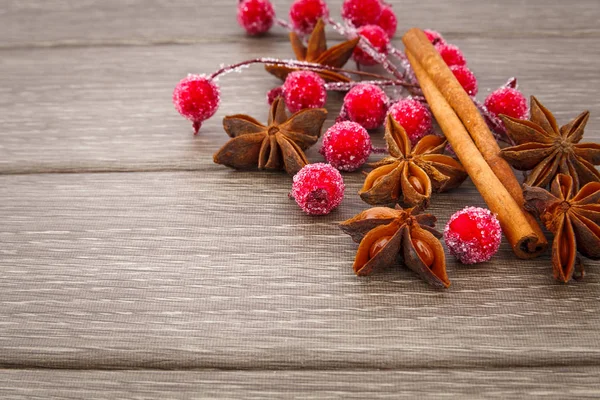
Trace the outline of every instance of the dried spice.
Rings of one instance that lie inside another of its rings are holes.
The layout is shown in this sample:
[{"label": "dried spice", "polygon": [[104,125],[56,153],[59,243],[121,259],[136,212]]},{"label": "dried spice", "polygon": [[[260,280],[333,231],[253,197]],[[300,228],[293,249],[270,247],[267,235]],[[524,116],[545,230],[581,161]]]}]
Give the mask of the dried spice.
[{"label": "dried spice", "polygon": [[[327,49],[325,33],[325,25],[323,21],[319,20],[312,32],[305,47],[300,37],[294,32],[290,32],[289,37],[294,52],[298,60],[336,68],[342,68],[350,58],[354,50],[360,39],[359,37],[342,43]],[[297,69],[282,65],[272,65],[266,64],[265,68],[268,72],[283,80],[287,77],[287,75]],[[325,70],[316,71],[325,80],[331,82],[351,82],[350,78],[338,72]]]},{"label": "dried spice", "polygon": [[364,211],[352,218],[340,224],[340,228],[352,237],[359,245],[353,267],[355,273],[360,276],[369,275],[372,271],[402,262],[422,279],[432,286],[439,288],[449,287],[450,282],[447,276],[444,251],[439,239],[442,235],[434,229],[436,218],[430,214],[418,214],[418,208],[403,209],[397,205],[395,209],[384,207],[375,207]]},{"label": "dried spice", "polygon": [[567,174],[573,178],[574,191],[589,182],[600,181],[600,174],[594,166],[600,164],[600,144],[590,143],[579,143],[583,136],[585,127],[589,117],[589,112],[585,111],[567,124],[559,128],[553,114],[540,103],[533,95],[531,101],[531,120],[521,120],[502,115],[500,116],[505,124],[508,136],[517,144],[502,150],[501,154],[512,166],[519,170],[530,171],[525,183],[532,186],[547,187],[558,173]]},{"label": "dried spice", "polygon": [[324,109],[304,109],[288,117],[285,110],[285,104],[281,98],[277,98],[273,103],[269,113],[268,126],[263,125],[248,115],[235,115],[225,117],[223,121],[224,129],[231,138],[213,157],[214,162],[238,169],[252,169],[279,170],[284,169],[292,176],[308,163],[303,150],[316,143],[321,133],[321,129],[328,111]]},{"label": "dried spice", "polygon": [[392,116],[388,114],[385,131],[385,137],[390,156],[370,165],[375,168],[366,177],[364,184],[359,193],[362,199],[367,203],[373,205],[382,205],[395,203],[401,200],[407,204],[423,208],[428,206],[432,191],[442,192],[459,186],[467,178],[467,173],[458,161],[446,155],[442,154],[446,145],[445,138],[433,135],[428,135],[419,140],[413,148],[404,128],[394,120]]},{"label": "dried spice", "polygon": [[583,266],[577,254],[577,250],[584,256],[595,260],[600,259],[600,182],[592,182],[585,185],[577,192],[574,179],[570,175],[558,174],[552,183],[550,192],[542,188],[524,185],[524,194],[527,209],[537,214],[548,230],[554,234],[554,241],[552,247],[552,257],[554,278],[563,282],[568,282],[573,276],[576,267],[579,267],[580,273],[575,278],[583,277]]}]

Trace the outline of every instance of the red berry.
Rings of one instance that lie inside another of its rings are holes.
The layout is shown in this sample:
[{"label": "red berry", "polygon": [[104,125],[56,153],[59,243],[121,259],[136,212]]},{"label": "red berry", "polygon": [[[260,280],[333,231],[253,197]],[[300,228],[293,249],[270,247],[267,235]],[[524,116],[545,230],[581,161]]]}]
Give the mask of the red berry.
[{"label": "red berry", "polygon": [[431,133],[433,128],[432,123],[432,117],[430,111],[420,102],[414,99],[408,98],[405,99],[401,99],[390,107],[388,112],[405,130],[413,146],[423,137]]},{"label": "red berry", "polygon": [[173,103],[178,112],[184,117],[193,122],[194,134],[197,134],[202,122],[215,114],[220,102],[220,92],[218,87],[214,81],[204,75],[194,75],[190,74],[178,83],[173,92]]},{"label": "red berry", "polygon": [[371,151],[371,139],[366,129],[357,123],[349,121],[344,121],[335,124],[327,130],[324,136],[321,152],[327,161],[336,168],[342,171],[353,171],[361,167],[367,160]]},{"label": "red berry", "polygon": [[358,84],[351,89],[346,95],[344,99],[344,107],[349,120],[356,122],[367,129],[375,129],[381,126],[384,121],[388,107],[389,98],[380,87],[372,84]]},{"label": "red berry", "polygon": [[316,73],[311,71],[295,71],[288,75],[283,85],[283,93],[285,102],[288,109],[293,113],[306,108],[319,108],[324,106],[327,96],[324,80]]},{"label": "red berry", "polygon": [[356,27],[360,27],[365,25],[376,24],[379,20],[382,10],[382,5],[380,0],[345,0],[342,6],[341,14],[344,20],[350,23]]},{"label": "red berry", "polygon": [[435,46],[442,58],[448,66],[458,65],[462,66],[466,65],[466,60],[461,50],[456,46],[451,44],[445,43],[440,43]]},{"label": "red berry", "polygon": [[323,163],[307,164],[293,178],[293,182],[291,195],[295,200],[302,210],[311,215],[324,215],[329,213],[340,204],[343,198],[345,186],[340,172],[331,165]]},{"label": "red berry", "polygon": [[424,32],[430,42],[435,45],[439,43],[445,43],[445,41],[441,34],[439,32],[432,30],[426,29],[422,32]]},{"label": "red berry", "polygon": [[[358,34],[368,41],[374,47],[376,51],[387,56],[389,42],[389,38],[383,29],[376,25],[366,25],[361,27],[357,30]],[[354,49],[353,56],[354,60],[359,63],[365,65],[376,65],[378,62],[358,46]]]},{"label": "red berry", "polygon": [[291,22],[294,29],[299,32],[305,34],[311,33],[319,19],[328,17],[329,13],[327,5],[323,0],[295,0],[292,4],[290,9],[289,16]]},{"label": "red berry", "polygon": [[393,10],[390,6],[384,5],[379,20],[377,23],[386,33],[390,39],[394,36],[397,28],[397,18]]},{"label": "red berry", "polygon": [[476,77],[468,67],[464,66],[454,65],[456,66],[450,66],[450,68],[456,78],[466,92],[471,96],[475,96],[478,91],[478,85]]},{"label": "red berry", "polygon": [[462,210],[455,213],[450,219],[444,230],[444,240],[451,254],[464,264],[470,264],[488,261],[498,250],[501,241],[502,231],[499,223],[497,219],[489,210],[476,207],[467,207]]},{"label": "red berry", "polygon": [[267,96],[266,94],[268,104],[271,105],[277,98],[282,96],[283,92],[283,90],[282,86],[279,86],[274,88],[267,92]]},{"label": "red berry", "polygon": [[522,93],[516,89],[508,87],[503,87],[491,93],[485,100],[484,105],[493,115],[498,116],[502,114],[518,119],[527,119],[529,111],[526,99]]},{"label": "red berry", "polygon": [[245,29],[249,35],[259,35],[268,31],[273,24],[275,13],[273,6],[269,0],[243,0],[238,3],[237,18],[239,25]]}]

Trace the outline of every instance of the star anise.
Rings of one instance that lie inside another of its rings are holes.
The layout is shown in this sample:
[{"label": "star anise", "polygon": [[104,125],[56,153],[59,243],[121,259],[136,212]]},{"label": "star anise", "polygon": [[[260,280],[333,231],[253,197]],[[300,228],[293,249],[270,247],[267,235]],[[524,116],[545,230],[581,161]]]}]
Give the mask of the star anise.
[{"label": "star anise", "polygon": [[568,282],[572,277],[577,265],[580,270],[580,277],[583,277],[583,267],[580,260],[576,255],[577,251],[586,257],[596,260],[600,258],[600,182],[593,182],[585,184],[578,192],[575,188],[574,180],[570,175],[558,174],[552,183],[550,192],[542,188],[524,185],[525,207],[537,215],[544,224],[554,235],[554,241],[552,247],[552,257],[554,278],[563,282]]},{"label": "star anise", "polygon": [[451,157],[442,154],[446,145],[444,138],[434,135],[424,136],[413,148],[403,127],[395,121],[392,115],[387,116],[385,131],[385,137],[390,156],[370,165],[375,168],[366,176],[364,184],[359,193],[362,199],[367,203],[374,205],[382,205],[395,203],[402,199],[404,203],[413,206],[427,207],[433,191],[440,192],[458,187],[467,177],[467,173],[459,162]]},{"label": "star anise", "polygon": [[[351,56],[360,39],[359,37],[342,43],[327,49],[325,33],[325,24],[320,19],[315,26],[308,40],[307,47],[304,46],[302,40],[295,32],[291,32],[289,36],[292,47],[297,59],[300,61],[315,63],[336,68],[342,68]],[[264,69],[284,81],[287,75],[297,69],[284,66],[266,64]],[[331,82],[351,82],[350,78],[338,72],[323,70],[321,71],[315,71],[325,80]]]},{"label": "star anise", "polygon": [[340,228],[359,244],[353,267],[355,273],[360,276],[369,275],[373,270],[394,265],[401,261],[427,283],[438,288],[444,288],[451,285],[446,272],[445,256],[443,248],[438,238],[443,236],[434,229],[436,218],[430,214],[418,214],[418,208],[403,209],[397,205],[395,209],[384,207],[375,207],[364,211],[352,218],[340,224]]},{"label": "star anise", "polygon": [[533,95],[531,101],[531,115],[530,120],[519,120],[504,115],[500,116],[504,122],[509,137],[517,144],[502,150],[501,154],[512,166],[519,170],[530,171],[525,183],[532,186],[547,187],[558,173],[568,174],[573,178],[575,191],[588,182],[600,181],[600,174],[594,166],[600,164],[600,144],[590,143],[579,143],[583,136],[585,127],[589,117],[589,112],[585,111],[567,124],[559,128],[553,114],[540,103]]},{"label": "star anise", "polygon": [[304,109],[288,117],[285,110],[285,103],[280,97],[273,102],[269,113],[268,126],[263,125],[251,117],[239,114],[225,117],[223,121],[224,129],[231,138],[213,157],[215,163],[224,165],[237,169],[254,169],[279,170],[284,169],[292,176],[308,163],[303,150],[316,143],[321,133],[321,129],[327,115],[327,109]]}]

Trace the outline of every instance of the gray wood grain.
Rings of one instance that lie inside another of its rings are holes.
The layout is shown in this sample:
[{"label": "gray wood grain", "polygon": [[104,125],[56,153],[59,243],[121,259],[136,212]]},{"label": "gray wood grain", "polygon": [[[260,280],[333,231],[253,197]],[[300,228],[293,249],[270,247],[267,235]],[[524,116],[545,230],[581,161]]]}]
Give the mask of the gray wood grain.
[{"label": "gray wood grain", "polygon": [[[362,279],[355,277],[350,267],[357,247],[335,224],[366,208],[355,194],[361,183],[361,174],[347,174],[347,197],[340,209],[326,217],[306,217],[287,195],[291,181],[285,174],[238,172],[213,165],[204,171],[192,172],[20,175],[0,177],[0,254],[0,366],[26,368],[154,368],[181,369],[200,368],[261,369],[434,368],[597,365],[600,361],[600,278],[598,262],[587,262],[588,274],[583,282],[564,285],[553,282],[548,254],[533,261],[516,260],[505,242],[493,262],[472,266],[458,266],[450,257],[448,269],[453,286],[445,292],[434,291],[405,269],[391,270]],[[471,184],[458,190],[437,196],[431,208],[443,227],[451,213],[467,205],[483,205]]]},{"label": "gray wood grain", "polygon": [[[235,1],[183,0],[172,1],[156,0],[129,0],[125,2],[118,0],[47,0],[42,2],[11,0],[4,0],[0,14],[0,48],[28,47],[110,45],[129,45],[167,43],[204,43],[218,41],[249,41],[235,21],[236,10]],[[389,1],[396,9],[399,19],[399,32],[415,26],[440,30],[450,38],[469,36],[504,37],[599,37],[600,33],[597,23],[599,8],[597,0],[578,0],[567,3],[556,0],[531,0],[524,2],[517,0],[499,1],[457,0],[445,1],[426,0],[411,4],[403,1]],[[291,0],[275,0],[274,5],[279,16],[286,20]],[[331,15],[339,20],[341,0],[328,0]],[[269,40],[285,40],[285,31],[281,28],[274,28]],[[210,14],[210,24],[203,18]]]},{"label": "gray wood grain", "polygon": [[[198,138],[192,137],[190,123],[178,115],[171,102],[172,90],[178,80],[189,72],[209,73],[217,68],[219,63],[230,63],[259,56],[289,57],[291,52],[287,43],[275,43],[269,40],[259,40],[251,43],[208,44],[192,46],[119,47],[69,49],[5,50],[0,65],[0,126],[0,173],[172,170],[204,170],[212,164],[212,154],[228,139],[221,126],[222,117],[228,114],[247,113],[261,120],[266,120],[265,92],[280,83],[258,66],[221,78],[223,103],[216,115],[205,123]],[[600,42],[596,39],[460,39],[455,41],[464,51],[471,67],[480,79],[480,99],[484,99],[488,91],[502,85],[509,76],[517,76],[526,94],[536,94],[564,123],[586,108],[592,112],[586,135],[589,141],[600,139],[600,101],[596,93],[599,86]],[[330,116],[324,127],[330,126],[338,113],[342,96],[333,92],[328,102]],[[321,160],[316,145],[308,154],[313,160]]]},{"label": "gray wood grain", "polygon": [[202,398],[235,399],[325,399],[418,398],[521,399],[525,398],[562,399],[574,398],[589,399],[600,397],[600,369],[596,367],[581,368],[567,367],[563,368],[519,369],[494,369],[454,370],[434,369],[430,370],[338,371],[170,371],[96,371],[0,370],[0,395],[6,400],[59,398],[70,399],[189,399]]}]

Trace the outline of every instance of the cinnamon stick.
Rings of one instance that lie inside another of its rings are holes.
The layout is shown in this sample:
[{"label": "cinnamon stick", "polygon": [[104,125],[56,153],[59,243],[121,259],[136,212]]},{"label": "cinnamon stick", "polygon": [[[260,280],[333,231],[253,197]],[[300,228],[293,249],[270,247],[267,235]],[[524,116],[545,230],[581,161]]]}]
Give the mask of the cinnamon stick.
[{"label": "cinnamon stick", "polygon": [[[523,210],[524,200],[520,184],[516,178],[511,167],[500,155],[500,148],[483,117],[472,100],[462,87],[434,47],[419,28],[411,28],[402,39],[408,52],[412,53],[414,57],[429,76],[435,85],[463,123],[478,149],[488,164],[520,207]],[[539,243],[529,250],[535,256],[541,252],[537,247],[545,248],[548,243],[539,225],[533,216],[524,210],[523,212],[539,240]]]},{"label": "cinnamon stick", "polygon": [[[502,169],[500,175],[496,172],[481,150],[475,143],[459,117],[455,111],[417,58],[407,46],[407,55],[426,98],[437,120],[451,145],[485,201],[493,212],[497,215],[504,232],[516,255],[521,258],[531,258],[540,254],[548,244],[538,225],[530,214],[526,213],[522,207],[522,193],[515,176],[509,166],[510,175],[516,183],[521,200],[521,205],[505,185],[506,171]],[[468,115],[469,122],[474,120],[474,116]],[[478,110],[474,108],[476,114],[481,117]],[[473,104],[470,98],[468,103]],[[498,146],[494,139],[494,145]]]}]

